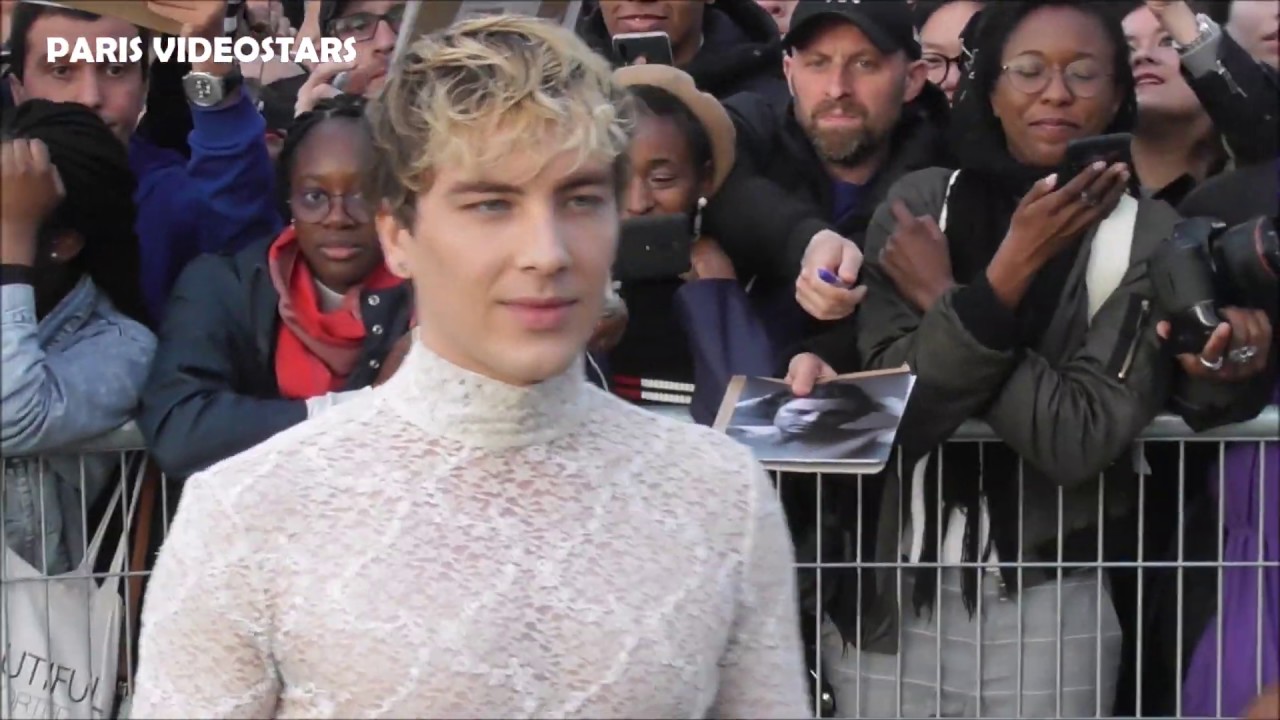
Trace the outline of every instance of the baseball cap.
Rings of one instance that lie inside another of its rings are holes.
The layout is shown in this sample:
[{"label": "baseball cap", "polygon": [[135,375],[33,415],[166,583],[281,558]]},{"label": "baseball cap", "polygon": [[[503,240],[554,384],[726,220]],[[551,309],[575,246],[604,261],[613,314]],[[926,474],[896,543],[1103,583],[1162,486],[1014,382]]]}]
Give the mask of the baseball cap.
[{"label": "baseball cap", "polygon": [[800,0],[793,13],[789,31],[783,40],[784,49],[789,50],[802,46],[809,41],[819,27],[833,20],[840,20],[851,23],[864,33],[880,51],[891,54],[903,50],[913,61],[922,55],[910,6],[903,0]]}]

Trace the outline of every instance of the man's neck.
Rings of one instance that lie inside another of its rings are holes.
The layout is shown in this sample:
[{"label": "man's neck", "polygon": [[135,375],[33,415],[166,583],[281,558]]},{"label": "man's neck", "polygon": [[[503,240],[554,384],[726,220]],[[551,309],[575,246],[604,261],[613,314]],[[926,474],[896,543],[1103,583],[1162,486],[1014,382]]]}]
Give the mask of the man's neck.
[{"label": "man's neck", "polygon": [[1220,156],[1216,135],[1207,117],[1202,114],[1194,118],[1176,121],[1172,119],[1146,125],[1136,134],[1131,149],[1135,172],[1145,188],[1158,191],[1187,174],[1198,182],[1206,178]]},{"label": "man's neck", "polygon": [[872,155],[860,163],[854,166],[841,165],[825,161],[824,165],[829,175],[834,179],[840,182],[861,185],[868,183],[880,169],[887,159],[889,151],[887,144]]}]

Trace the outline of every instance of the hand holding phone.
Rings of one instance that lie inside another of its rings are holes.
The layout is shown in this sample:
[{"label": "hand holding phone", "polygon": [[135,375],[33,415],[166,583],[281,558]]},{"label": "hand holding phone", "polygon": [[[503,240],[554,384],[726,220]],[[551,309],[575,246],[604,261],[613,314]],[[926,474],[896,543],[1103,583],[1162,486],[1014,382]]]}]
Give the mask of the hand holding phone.
[{"label": "hand holding phone", "polygon": [[1065,187],[1087,168],[1097,162],[1102,162],[1109,166],[1116,164],[1132,165],[1131,152],[1133,136],[1126,132],[1078,139],[1068,143],[1061,169],[1058,171],[1057,187]]}]

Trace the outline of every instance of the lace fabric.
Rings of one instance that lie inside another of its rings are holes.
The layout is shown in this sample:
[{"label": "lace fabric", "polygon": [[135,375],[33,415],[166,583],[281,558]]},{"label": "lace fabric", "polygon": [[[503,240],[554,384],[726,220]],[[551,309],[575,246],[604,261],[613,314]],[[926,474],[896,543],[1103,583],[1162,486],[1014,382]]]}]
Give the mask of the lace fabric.
[{"label": "lace fabric", "polygon": [[191,479],[151,580],[144,615],[133,717],[691,718],[696,717],[795,718],[809,716],[796,603],[791,542],[771,483],[747,450],[709,429],[652,416],[585,384],[581,368],[528,390],[515,388],[463,371],[417,345],[389,383]]}]

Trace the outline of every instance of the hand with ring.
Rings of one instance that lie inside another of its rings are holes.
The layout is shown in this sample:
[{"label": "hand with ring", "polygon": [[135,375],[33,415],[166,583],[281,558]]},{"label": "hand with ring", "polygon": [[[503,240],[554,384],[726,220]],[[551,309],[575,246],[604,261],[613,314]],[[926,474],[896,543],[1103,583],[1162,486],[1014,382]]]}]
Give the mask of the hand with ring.
[{"label": "hand with ring", "polygon": [[[1219,311],[1226,321],[1220,324],[1199,354],[1184,354],[1177,356],[1181,367],[1187,376],[1227,383],[1247,380],[1265,371],[1268,366],[1273,334],[1271,324],[1265,311],[1228,307]],[[1157,327],[1157,333],[1163,339],[1168,339],[1171,329],[1168,322],[1162,320]]]}]

